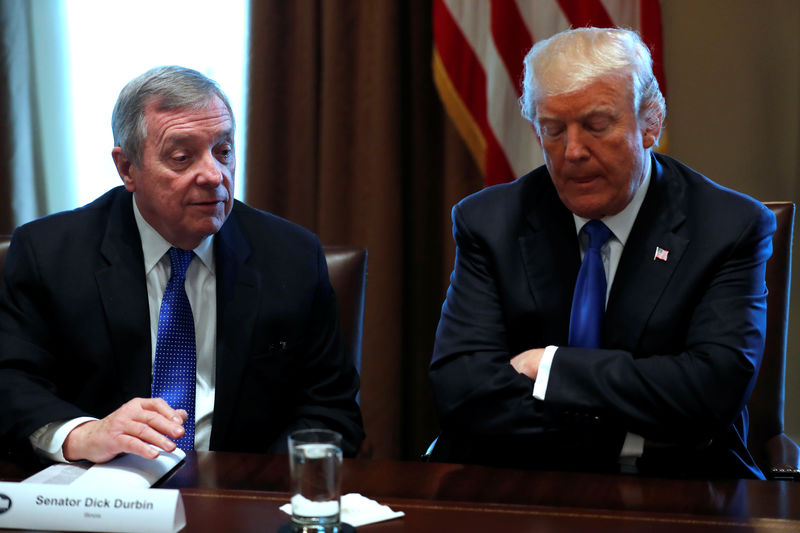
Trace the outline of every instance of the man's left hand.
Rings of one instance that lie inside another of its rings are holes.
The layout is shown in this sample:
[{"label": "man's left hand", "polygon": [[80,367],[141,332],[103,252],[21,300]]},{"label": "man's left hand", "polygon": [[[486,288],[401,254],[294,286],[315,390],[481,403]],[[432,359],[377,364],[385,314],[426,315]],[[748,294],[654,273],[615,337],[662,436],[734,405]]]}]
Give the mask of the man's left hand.
[{"label": "man's left hand", "polygon": [[510,363],[518,373],[524,374],[532,379],[536,379],[538,372],[538,367],[545,350],[544,348],[538,348],[525,351],[513,357],[510,361]]}]

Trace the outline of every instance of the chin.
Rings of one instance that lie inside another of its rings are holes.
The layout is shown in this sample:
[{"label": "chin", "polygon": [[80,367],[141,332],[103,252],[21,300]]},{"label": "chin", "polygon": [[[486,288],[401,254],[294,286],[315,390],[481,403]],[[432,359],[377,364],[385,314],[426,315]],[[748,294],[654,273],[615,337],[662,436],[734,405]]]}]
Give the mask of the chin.
[{"label": "chin", "polygon": [[577,202],[564,202],[565,206],[573,213],[578,216],[591,219],[599,219],[608,214],[608,207],[607,203],[596,201],[598,202],[588,201],[579,201]]},{"label": "chin", "polygon": [[195,234],[204,238],[217,233],[221,228],[224,223],[225,219],[220,220],[216,219],[208,222],[197,226],[195,230]]}]

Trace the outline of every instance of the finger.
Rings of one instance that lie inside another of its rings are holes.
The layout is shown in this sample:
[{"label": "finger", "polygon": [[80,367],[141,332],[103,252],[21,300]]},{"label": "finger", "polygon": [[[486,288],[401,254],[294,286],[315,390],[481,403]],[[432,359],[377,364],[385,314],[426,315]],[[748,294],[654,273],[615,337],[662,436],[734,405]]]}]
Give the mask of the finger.
[{"label": "finger", "polygon": [[[170,452],[174,450],[176,446],[174,442],[164,434],[176,439],[184,435],[185,431],[182,426],[171,424],[170,425],[175,427],[175,431],[169,433],[163,430],[144,423],[133,421],[129,422],[127,429],[121,438],[132,438],[141,442],[145,445],[153,445],[165,451]],[[135,453],[140,454],[137,452],[130,452]]]},{"label": "finger", "polygon": [[[187,412],[182,409],[172,409],[167,402],[161,398],[149,398],[147,399],[142,399],[140,405],[144,413],[157,413],[159,416],[171,421],[175,424],[182,426],[188,418]],[[174,436],[175,428],[164,429],[162,426],[161,431]],[[151,420],[156,421],[154,417],[152,420],[149,415],[142,418],[150,423]]]},{"label": "finger", "polygon": [[131,434],[140,438],[144,435],[151,435],[145,429],[150,429],[161,435],[165,435],[174,439],[180,438],[185,434],[185,430],[183,426],[184,419],[179,417],[175,418],[166,418],[159,413],[144,411],[140,418],[130,420],[131,425],[125,429],[125,433]]},{"label": "finger", "polygon": [[[148,398],[141,400],[141,406],[145,409],[157,412],[166,418],[179,420],[181,417],[179,413],[181,412],[186,413],[183,409],[174,409],[162,398]],[[183,420],[178,422],[182,424],[185,420],[185,416]]]},{"label": "finger", "polygon": [[[124,435],[119,438],[120,447],[124,452],[138,455],[146,459],[156,459],[159,455],[159,451],[151,445],[142,440],[130,435]],[[158,446],[166,452],[171,452],[176,448],[175,443],[165,438],[162,439],[167,443],[164,447]]]}]

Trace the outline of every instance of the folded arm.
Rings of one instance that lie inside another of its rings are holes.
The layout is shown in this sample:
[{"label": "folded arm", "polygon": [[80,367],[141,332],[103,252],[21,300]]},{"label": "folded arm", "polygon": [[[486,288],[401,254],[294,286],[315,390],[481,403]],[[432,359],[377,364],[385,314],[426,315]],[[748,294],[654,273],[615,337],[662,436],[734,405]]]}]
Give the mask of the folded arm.
[{"label": "folded arm", "polygon": [[[542,347],[553,343],[538,329],[542,308],[510,309],[514,291],[528,290],[515,277],[513,287],[501,286],[499,261],[514,262],[516,257],[499,258],[491,245],[467,224],[463,216],[454,209],[454,231],[457,247],[456,262],[439,326],[430,375],[443,428],[454,427],[473,434],[489,434],[494,431],[526,434],[536,426],[560,427],[563,413],[587,413],[653,440],[684,439],[697,442],[728,426],[747,400],[761,357],[765,319],[764,266],[770,254],[774,220],[766,210],[742,228],[741,233],[715,258],[708,260],[708,268],[685,285],[686,296],[666,293],[677,302],[671,315],[665,319],[664,331],[657,331],[661,324],[652,323],[653,331],[642,332],[650,344],[639,353],[637,349],[591,349],[559,347],[553,360],[545,402],[534,401],[532,391]],[[535,332],[531,345],[513,348],[509,339],[519,337],[519,330],[526,327]],[[685,332],[672,325],[685,319]]]}]

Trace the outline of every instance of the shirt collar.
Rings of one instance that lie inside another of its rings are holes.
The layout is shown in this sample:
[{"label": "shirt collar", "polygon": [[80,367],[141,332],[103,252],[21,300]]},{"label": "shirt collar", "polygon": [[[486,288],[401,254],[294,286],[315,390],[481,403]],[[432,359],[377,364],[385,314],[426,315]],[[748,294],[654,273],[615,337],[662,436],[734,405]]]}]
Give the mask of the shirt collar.
[{"label": "shirt collar", "polygon": [[[138,228],[141,240],[144,259],[145,273],[148,274],[167,252],[172,246],[169,242],[160,235],[143,217],[139,210],[134,195],[133,204],[133,208],[135,220]],[[200,244],[193,250],[195,254],[212,274],[214,273],[213,248],[213,241],[214,235],[212,234],[202,240]]]},{"label": "shirt collar", "polygon": [[[620,212],[614,215],[603,217],[601,220],[612,232],[615,238],[624,246],[646,195],[651,179],[652,166],[651,157],[647,156],[646,161],[645,178],[632,199],[626,207]],[[583,227],[590,219],[573,214],[578,235]]]}]

